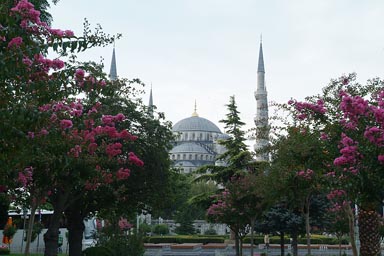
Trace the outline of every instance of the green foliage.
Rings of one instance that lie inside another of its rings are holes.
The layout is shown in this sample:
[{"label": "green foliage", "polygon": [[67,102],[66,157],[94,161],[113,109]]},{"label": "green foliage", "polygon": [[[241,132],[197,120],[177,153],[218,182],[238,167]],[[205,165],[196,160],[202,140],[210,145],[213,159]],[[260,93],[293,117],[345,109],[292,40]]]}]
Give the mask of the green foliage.
[{"label": "green foliage", "polygon": [[90,247],[83,251],[82,255],[85,256],[112,256],[114,255],[112,251],[108,248],[104,246],[98,246],[94,247]]},{"label": "green foliage", "polygon": [[158,224],[154,226],[152,232],[157,235],[164,235],[169,234],[169,229],[167,225],[165,224]]},{"label": "green foliage", "polygon": [[152,230],[151,225],[150,225],[146,223],[140,223],[139,228],[139,232],[143,234],[146,234],[151,232]]},{"label": "green foliage", "polygon": [[[44,225],[40,222],[35,222],[33,226],[31,240],[32,243],[42,231],[44,227]],[[24,238],[24,240],[25,242],[28,235],[28,230],[26,230],[26,234]]]},{"label": "green foliage", "polygon": [[97,246],[102,247],[106,249],[99,249],[112,253],[106,255],[121,256],[126,256],[135,255],[139,256],[144,254],[145,250],[144,251],[143,237],[141,233],[134,230],[134,232],[117,230],[117,229],[113,227],[108,229],[103,229],[103,231],[99,233],[99,238]]},{"label": "green foliage", "polygon": [[1,247],[0,248],[0,255],[9,255],[10,253],[10,252],[9,248]]},{"label": "green foliage", "polygon": [[7,194],[5,193],[0,192],[0,227],[4,227],[7,221],[8,217],[8,212],[10,201]]},{"label": "green foliage", "polygon": [[204,232],[204,235],[217,235],[217,233],[215,229],[211,228],[207,230]]},{"label": "green foliage", "polygon": [[240,174],[249,169],[250,164],[252,161],[251,153],[247,149],[245,134],[246,133],[240,129],[244,124],[240,119],[234,96],[230,96],[230,101],[227,105],[228,112],[225,119],[219,121],[225,124],[225,133],[230,136],[223,140],[218,141],[218,143],[226,148],[226,151],[216,159],[223,162],[221,166],[213,165],[204,166],[195,171],[201,174],[197,180],[213,180],[220,184],[226,185],[232,177]]},{"label": "green foliage", "polygon": [[3,235],[9,237],[7,238],[12,238],[15,234],[17,231],[17,229],[15,225],[6,225],[3,231]]}]

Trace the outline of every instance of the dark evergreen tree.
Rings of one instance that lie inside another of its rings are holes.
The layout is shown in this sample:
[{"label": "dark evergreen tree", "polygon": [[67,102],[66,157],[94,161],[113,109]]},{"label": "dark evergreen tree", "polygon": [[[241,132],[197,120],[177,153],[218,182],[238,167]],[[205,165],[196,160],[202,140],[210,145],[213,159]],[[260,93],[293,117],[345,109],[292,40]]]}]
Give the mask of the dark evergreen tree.
[{"label": "dark evergreen tree", "polygon": [[216,165],[212,165],[204,166],[198,169],[197,172],[203,174],[198,179],[213,180],[220,184],[225,185],[232,177],[242,173],[250,169],[252,165],[252,155],[247,149],[245,133],[241,128],[245,123],[241,121],[235,100],[235,96],[231,96],[230,101],[227,105],[228,112],[225,119],[219,121],[225,124],[225,132],[229,137],[223,140],[219,140],[218,143],[226,148],[225,152],[217,158],[218,161],[222,161],[224,164],[220,166]]}]

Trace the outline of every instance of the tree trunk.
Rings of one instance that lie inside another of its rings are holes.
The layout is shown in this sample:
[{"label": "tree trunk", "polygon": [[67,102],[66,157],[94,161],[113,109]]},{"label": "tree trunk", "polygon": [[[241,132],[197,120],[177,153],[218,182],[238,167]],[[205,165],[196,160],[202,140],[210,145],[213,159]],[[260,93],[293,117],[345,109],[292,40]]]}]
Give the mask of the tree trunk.
[{"label": "tree trunk", "polygon": [[281,256],[284,256],[285,255],[284,240],[284,232],[280,232],[280,242]]},{"label": "tree trunk", "polygon": [[235,235],[235,244],[236,256],[240,256],[240,246],[239,241],[240,243],[239,238],[239,237],[236,231],[235,233],[234,231]]},{"label": "tree trunk", "polygon": [[250,247],[251,245],[250,250],[250,255],[253,256],[254,252],[254,231],[255,223],[255,219],[252,218],[251,221],[251,235],[250,240],[251,244]]},{"label": "tree trunk", "polygon": [[[37,202],[32,202],[31,207],[31,212],[30,217],[28,222],[28,226],[26,234],[27,234],[26,239],[26,243],[25,248],[24,255],[29,255],[31,239],[32,237],[32,232],[35,218],[35,214],[37,207]],[[24,238],[25,237],[21,238],[24,239]]]},{"label": "tree trunk", "polygon": [[83,214],[81,210],[81,207],[77,207],[73,205],[65,211],[66,216],[68,225],[67,226],[69,234],[68,233],[69,249],[69,255],[74,256],[81,256],[82,254],[82,241],[84,229],[84,224],[83,220],[85,216]]},{"label": "tree trunk", "polygon": [[293,256],[298,256],[298,234],[297,230],[296,230],[291,233],[292,241],[292,250]]},{"label": "tree trunk", "polygon": [[349,204],[346,204],[345,209],[346,213],[347,212],[349,227],[349,235],[350,237],[352,250],[353,256],[358,256],[358,252],[356,243],[355,232],[355,220],[354,213],[352,209]]},{"label": "tree trunk", "polygon": [[307,255],[311,255],[311,245],[310,228],[310,219],[309,215],[310,199],[309,197],[306,198],[305,217],[305,223],[306,231],[307,249]]},{"label": "tree trunk", "polygon": [[359,232],[360,244],[360,256],[378,256],[381,252],[380,245],[380,241],[379,224],[380,222],[378,213],[374,210],[367,210],[360,208],[358,216]]},{"label": "tree trunk", "polygon": [[54,211],[49,223],[48,229],[44,235],[45,250],[44,255],[45,256],[56,256],[58,253],[58,237],[59,233],[60,221],[62,217],[68,197],[68,192],[58,191],[55,198],[52,203],[53,205]]}]

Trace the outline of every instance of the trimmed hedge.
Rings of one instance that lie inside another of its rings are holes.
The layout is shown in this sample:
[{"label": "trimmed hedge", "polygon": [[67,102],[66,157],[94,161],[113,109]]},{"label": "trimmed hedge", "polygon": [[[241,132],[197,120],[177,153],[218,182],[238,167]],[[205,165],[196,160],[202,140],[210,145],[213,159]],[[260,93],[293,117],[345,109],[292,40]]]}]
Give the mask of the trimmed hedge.
[{"label": "trimmed hedge", "polygon": [[143,240],[147,243],[175,243],[179,244],[184,243],[200,243],[204,244],[211,243],[224,243],[224,237],[210,236],[205,237],[199,236],[153,236],[151,237],[147,237]]},{"label": "trimmed hedge", "polygon": [[0,255],[9,255],[10,254],[10,250],[7,248],[0,248]]},{"label": "trimmed hedge", "polygon": [[[149,243],[174,243],[178,244],[183,243],[200,243],[204,244],[211,243],[224,243],[228,236],[212,235],[208,236],[200,235],[196,235],[194,236],[153,236],[144,238],[144,242]],[[311,244],[323,244],[336,245],[340,243],[336,238],[316,235],[313,235],[311,239]],[[254,237],[254,244],[264,244],[264,237],[259,235]],[[270,244],[280,244],[280,236],[270,236]],[[306,237],[298,237],[298,244],[306,244]],[[250,243],[250,236],[246,236],[243,241],[245,243]],[[290,240],[288,237],[284,237],[284,244],[290,244]],[[347,244],[349,243],[347,239],[342,239],[342,244]]]}]

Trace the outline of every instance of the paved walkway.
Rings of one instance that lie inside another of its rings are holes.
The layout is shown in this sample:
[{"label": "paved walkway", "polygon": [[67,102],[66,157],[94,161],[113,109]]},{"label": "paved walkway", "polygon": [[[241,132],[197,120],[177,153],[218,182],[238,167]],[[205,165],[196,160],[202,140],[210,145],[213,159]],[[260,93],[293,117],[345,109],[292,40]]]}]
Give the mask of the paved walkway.
[{"label": "paved walkway", "polygon": [[[144,256],[230,256],[235,255],[235,249],[233,244],[208,244],[204,245],[200,243],[172,244],[165,243],[163,244],[145,244],[146,251]],[[323,256],[338,255],[339,253],[339,249],[337,245],[311,245],[311,255]],[[257,246],[254,250],[254,256],[259,256],[263,253],[267,253],[269,256],[280,255],[280,246],[276,244],[272,244],[268,250],[264,249],[264,245]],[[342,245],[342,253],[344,252],[348,255],[353,255],[350,246]],[[250,255],[250,245],[246,243],[243,247],[243,255],[246,256]],[[307,250],[305,245],[299,245],[299,255],[307,255]],[[292,253],[289,245],[285,245],[285,254]]]}]

